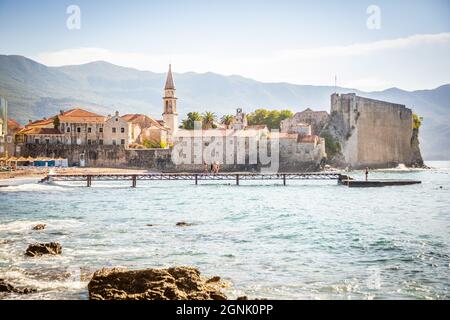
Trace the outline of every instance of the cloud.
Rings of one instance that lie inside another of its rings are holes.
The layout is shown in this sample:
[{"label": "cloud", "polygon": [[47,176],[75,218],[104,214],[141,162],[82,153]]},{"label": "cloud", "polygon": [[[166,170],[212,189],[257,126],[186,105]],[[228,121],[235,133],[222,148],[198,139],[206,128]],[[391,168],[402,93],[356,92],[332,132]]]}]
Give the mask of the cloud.
[{"label": "cloud", "polygon": [[388,40],[383,40],[374,42],[354,44],[343,46],[334,46],[293,50],[286,50],[279,53],[281,57],[289,58],[308,59],[312,59],[336,57],[346,57],[371,54],[382,51],[398,49],[403,49],[414,46],[434,44],[447,43],[450,41],[450,31],[449,33],[429,34],[421,34],[413,35],[408,37]]},{"label": "cloud", "polygon": [[[211,71],[227,75],[236,74],[268,82],[289,82],[303,84],[334,84],[334,75],[338,73],[339,85],[347,84],[369,90],[379,90],[392,85],[409,89],[418,84],[420,88],[432,86],[436,84],[420,84],[422,77],[410,78],[411,67],[401,69],[400,65],[403,61],[405,56],[415,59],[411,68],[429,69],[432,73],[435,69],[441,73],[445,72],[445,67],[439,71],[439,65],[443,56],[448,56],[450,40],[450,32],[434,34],[419,34],[401,38],[338,46],[333,46],[284,50],[277,50],[271,53],[248,57],[235,57],[205,54],[184,54],[180,53],[167,55],[139,52],[113,51],[102,48],[78,48],[66,49],[54,52],[46,52],[38,54],[34,59],[46,65],[55,66],[81,64],[101,60],[127,67],[158,72],[166,72],[168,63],[173,63],[176,72],[206,72]],[[420,55],[415,54],[421,50],[427,50],[428,60],[420,59]],[[395,73],[385,64],[397,62],[401,62],[395,66]],[[436,51],[441,44],[446,45]]]}]

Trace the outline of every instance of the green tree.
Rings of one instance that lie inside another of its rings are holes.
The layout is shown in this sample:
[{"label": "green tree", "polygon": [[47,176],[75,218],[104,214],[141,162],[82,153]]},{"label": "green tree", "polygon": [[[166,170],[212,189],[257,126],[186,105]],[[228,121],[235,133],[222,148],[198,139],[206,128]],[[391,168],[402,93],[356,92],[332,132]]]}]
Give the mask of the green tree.
[{"label": "green tree", "polygon": [[197,121],[202,122],[203,120],[201,115],[197,112],[189,112],[186,119],[182,120],[182,123],[181,128],[189,130],[193,130],[194,128],[194,123]]},{"label": "green tree", "polygon": [[234,118],[234,116],[230,115],[224,115],[221,119],[221,123],[227,126],[228,126],[233,122]]},{"label": "green tree", "polygon": [[58,116],[56,116],[53,120],[53,124],[55,129],[58,129],[60,125],[60,121]]},{"label": "green tree", "polygon": [[413,114],[413,129],[414,129],[418,130],[420,127],[422,123],[423,119],[423,117],[419,117],[417,114]]},{"label": "green tree", "polygon": [[293,117],[293,112],[289,110],[274,110],[258,109],[251,113],[247,116],[247,120],[249,125],[260,125],[264,124],[270,129],[280,129],[280,124],[282,120],[287,119]]},{"label": "green tree", "polygon": [[213,112],[207,111],[203,113],[202,119],[203,117],[203,129],[213,129],[216,127],[214,123],[217,119],[217,117],[215,113]]},{"label": "green tree", "polygon": [[329,157],[332,157],[341,151],[341,147],[339,142],[334,139],[332,135],[328,132],[322,132],[321,137],[325,139],[325,146],[326,152]]}]

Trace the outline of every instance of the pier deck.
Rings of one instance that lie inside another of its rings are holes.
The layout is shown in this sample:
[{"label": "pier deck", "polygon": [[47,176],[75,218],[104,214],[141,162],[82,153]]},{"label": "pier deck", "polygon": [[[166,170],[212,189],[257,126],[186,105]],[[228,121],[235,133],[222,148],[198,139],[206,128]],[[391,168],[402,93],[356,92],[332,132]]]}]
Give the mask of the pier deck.
[{"label": "pier deck", "polygon": [[346,175],[334,172],[320,172],[316,173],[220,173],[216,174],[202,173],[159,173],[137,174],[51,174],[41,180],[41,182],[60,181],[85,181],[88,188],[92,185],[92,181],[131,181],[131,186],[136,188],[138,180],[147,181],[151,180],[155,181],[182,180],[194,181],[196,185],[203,181],[234,181],[237,185],[244,180],[275,180],[282,181],[283,185],[286,185],[287,180],[334,180],[338,181],[352,179]]},{"label": "pier deck", "polygon": [[155,173],[131,174],[50,174],[39,182],[68,181],[77,181],[86,182],[86,187],[91,187],[93,181],[131,181],[131,187],[137,187],[137,180],[146,181],[177,181],[181,180],[188,181],[194,181],[196,186],[202,181],[233,181],[237,186],[242,181],[253,181],[257,180],[261,181],[270,180],[281,181],[283,185],[286,185],[288,180],[336,180],[338,184],[350,187],[372,187],[395,186],[418,184],[422,181],[410,180],[370,180],[366,181],[360,180],[355,180],[347,175],[335,172],[295,173],[251,173],[243,172],[225,173],[216,174],[204,173]]},{"label": "pier deck", "polygon": [[380,180],[370,180],[366,181],[362,180],[340,180],[340,183],[349,187],[357,187],[362,188],[373,187],[394,186],[400,186],[407,185],[420,184],[421,182],[422,181],[412,180],[393,180],[384,179]]}]

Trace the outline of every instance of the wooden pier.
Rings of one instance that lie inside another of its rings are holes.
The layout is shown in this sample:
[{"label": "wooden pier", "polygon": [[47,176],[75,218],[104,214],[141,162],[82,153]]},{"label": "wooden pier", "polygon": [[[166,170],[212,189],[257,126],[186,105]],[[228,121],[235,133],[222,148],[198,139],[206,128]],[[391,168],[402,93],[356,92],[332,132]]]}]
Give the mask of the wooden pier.
[{"label": "wooden pier", "polygon": [[334,172],[320,172],[318,173],[220,173],[216,174],[202,173],[159,173],[137,174],[51,174],[40,181],[42,182],[65,181],[73,181],[86,182],[86,187],[91,187],[93,181],[131,181],[131,187],[136,188],[138,180],[145,181],[177,181],[181,180],[188,181],[194,181],[196,186],[202,181],[233,181],[237,186],[242,181],[250,180],[253,181],[276,180],[281,181],[283,185],[286,185],[288,180],[332,180],[339,181],[353,179],[349,176]]},{"label": "wooden pier", "polygon": [[410,180],[355,180],[351,177],[347,175],[335,172],[297,173],[249,173],[245,172],[225,173],[216,174],[204,173],[155,173],[131,174],[51,174],[40,181],[41,183],[59,181],[66,181],[85,182],[87,187],[91,187],[93,181],[131,181],[131,187],[136,188],[138,180],[143,181],[193,181],[197,185],[203,181],[233,181],[234,184],[239,185],[241,181],[267,181],[265,180],[280,181],[283,185],[287,185],[287,180],[335,180],[340,185],[351,187],[366,187],[400,186],[405,185],[420,184],[422,181]]}]

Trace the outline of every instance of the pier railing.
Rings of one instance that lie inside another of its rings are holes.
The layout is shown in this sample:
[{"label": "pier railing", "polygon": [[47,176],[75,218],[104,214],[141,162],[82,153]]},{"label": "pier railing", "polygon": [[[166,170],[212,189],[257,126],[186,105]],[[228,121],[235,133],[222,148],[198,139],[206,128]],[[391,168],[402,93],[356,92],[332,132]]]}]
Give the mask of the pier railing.
[{"label": "pier railing", "polygon": [[334,180],[338,181],[352,179],[346,175],[334,172],[300,173],[224,173],[215,174],[205,173],[156,173],[134,174],[50,174],[40,182],[61,181],[85,181],[87,188],[91,186],[93,181],[131,181],[131,187],[137,187],[137,180],[150,181],[148,180],[172,181],[183,180],[194,181],[196,185],[201,181],[234,181],[237,186],[241,181],[250,180],[254,181],[257,180],[275,180],[282,181],[283,185],[287,185],[287,180]]}]

